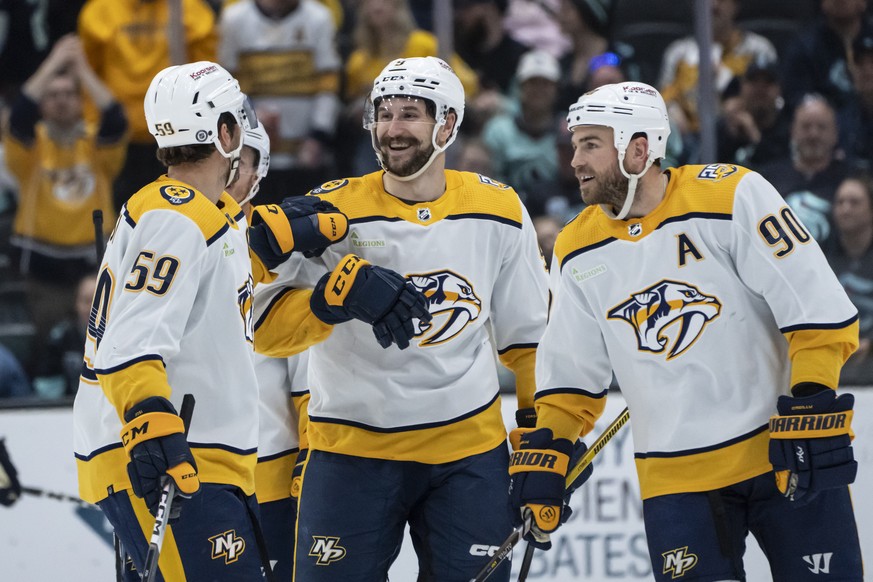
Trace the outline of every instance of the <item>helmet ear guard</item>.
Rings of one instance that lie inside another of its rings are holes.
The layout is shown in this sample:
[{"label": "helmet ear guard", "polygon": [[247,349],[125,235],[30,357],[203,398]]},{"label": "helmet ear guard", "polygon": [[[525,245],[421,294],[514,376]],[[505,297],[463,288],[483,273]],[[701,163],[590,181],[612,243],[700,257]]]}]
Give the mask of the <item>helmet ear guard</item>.
[{"label": "helmet ear guard", "polygon": [[[669,120],[663,98],[655,88],[640,82],[628,82],[602,86],[581,96],[569,109],[567,119],[569,131],[579,126],[604,126],[613,129],[613,141],[618,153],[618,166],[623,175],[629,179],[629,189],[624,205],[618,214],[613,213],[612,208],[602,207],[609,217],[620,219],[626,217],[632,205],[638,180],[644,175],[655,161],[665,157],[668,138],[670,134]],[[634,135],[640,133],[646,134],[649,148],[645,167],[637,174],[629,174],[624,167],[624,160],[628,146]]]},{"label": "helmet ear guard", "polygon": [[[398,96],[423,99],[434,105],[435,124],[431,139],[434,152],[422,168],[410,176],[394,177],[404,182],[416,178],[428,168],[435,158],[452,144],[456,138],[464,115],[465,98],[462,84],[450,66],[444,61],[436,57],[417,57],[415,58],[397,59],[388,64],[374,81],[373,88],[366,100],[362,126],[371,132],[372,144],[380,164],[387,171],[379,150],[375,134],[377,103],[384,98]],[[446,125],[448,115],[452,110],[456,115],[456,121],[451,134],[444,145],[440,146],[436,141],[439,129]]]}]

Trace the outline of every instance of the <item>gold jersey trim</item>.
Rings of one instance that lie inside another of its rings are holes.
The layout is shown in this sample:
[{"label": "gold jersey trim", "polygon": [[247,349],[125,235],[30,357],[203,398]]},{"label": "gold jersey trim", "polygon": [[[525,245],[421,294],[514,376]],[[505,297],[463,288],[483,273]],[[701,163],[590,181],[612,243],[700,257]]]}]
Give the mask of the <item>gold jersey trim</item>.
[{"label": "gold jersey trim", "polygon": [[255,488],[259,504],[260,503],[282,500],[291,497],[291,489],[292,475],[298,454],[297,449],[278,456],[273,456],[268,459],[258,461],[255,470]]},{"label": "gold jersey trim", "polygon": [[432,201],[415,203],[404,201],[388,193],[384,187],[382,177],[385,172],[379,171],[358,178],[329,182],[311,192],[334,204],[348,216],[350,223],[378,220],[395,221],[401,220],[420,225],[430,225],[445,219],[476,218],[495,220],[521,228],[523,208],[517,194],[510,187],[475,173],[445,170],[446,188],[442,196]]},{"label": "gold jersey trim", "polygon": [[180,213],[193,221],[201,231],[207,244],[211,244],[228,228],[236,228],[235,216],[240,212],[239,207],[225,192],[219,200],[225,204],[233,204],[235,212],[228,214],[213,203],[202,193],[188,184],[163,175],[134,194],[126,204],[127,218],[135,226],[147,212],[155,210],[170,210]]},{"label": "gold jersey trim", "polygon": [[726,446],[704,452],[673,457],[636,457],[635,462],[640,483],[642,500],[658,496],[677,493],[710,491],[743,481],[771,471],[773,466],[768,461],[769,433],[766,425],[747,438]]},{"label": "gold jersey trim", "polygon": [[310,418],[308,429],[310,447],[317,450],[368,458],[436,464],[451,462],[491,450],[507,439],[501,411],[501,403],[498,395],[492,403],[479,413],[459,421],[432,428],[403,430],[395,432],[381,432],[334,422],[323,418]]}]

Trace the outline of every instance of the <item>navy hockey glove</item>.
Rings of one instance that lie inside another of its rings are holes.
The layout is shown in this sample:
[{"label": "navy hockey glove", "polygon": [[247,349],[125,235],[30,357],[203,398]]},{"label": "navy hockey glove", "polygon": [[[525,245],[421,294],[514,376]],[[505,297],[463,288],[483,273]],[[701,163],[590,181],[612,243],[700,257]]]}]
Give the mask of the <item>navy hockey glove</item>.
[{"label": "navy hockey glove", "polygon": [[17,471],[12,463],[5,446],[5,440],[0,438],[0,504],[6,506],[10,506],[18,500],[22,492],[20,483],[17,477]]},{"label": "navy hockey glove", "polygon": [[[184,424],[171,403],[163,397],[149,397],[125,412],[125,423],[121,433],[122,443],[130,458],[127,468],[134,494],[144,499],[152,515],[156,514],[162,492],[164,476],[168,476],[175,481],[177,494],[184,498],[189,498],[199,491],[200,485],[196,464],[184,433]],[[178,518],[181,502],[172,504],[171,519]]]},{"label": "navy hockey glove", "polygon": [[348,232],[348,218],[332,204],[315,196],[298,196],[284,199],[280,204],[263,205],[254,207],[249,232],[249,244],[251,248],[268,269],[273,269],[287,259],[292,251],[302,252],[306,257],[320,256],[327,247],[344,239]]},{"label": "navy hockey glove", "polygon": [[569,514],[565,509],[565,480],[574,446],[568,439],[553,439],[552,429],[544,428],[535,430],[520,428],[513,430],[510,436],[514,451],[511,456],[509,472],[511,477],[510,490],[511,506],[519,511],[515,516],[517,525],[523,524],[526,511],[531,511],[533,518],[530,531],[525,532],[524,538],[535,547],[546,550],[551,547],[549,535],[565,522]]},{"label": "navy hockey glove", "polygon": [[378,343],[385,349],[395,342],[400,349],[408,348],[410,339],[416,335],[412,320],[417,319],[428,322],[433,318],[428,310],[427,298],[401,275],[391,270],[375,266],[355,255],[351,254],[344,256],[332,273],[325,274],[317,284],[310,300],[311,309],[318,318],[328,324],[336,324],[356,319],[372,325]]},{"label": "navy hockey glove", "polygon": [[857,463],[854,459],[851,441],[854,435],[850,427],[853,414],[854,395],[842,394],[838,398],[834,390],[821,386],[821,391],[812,395],[800,397],[780,396],[777,403],[778,415],[770,417],[770,432],[769,459],[774,468],[777,488],[787,497],[797,501],[808,494],[827,489],[842,487],[854,482],[857,471]]}]

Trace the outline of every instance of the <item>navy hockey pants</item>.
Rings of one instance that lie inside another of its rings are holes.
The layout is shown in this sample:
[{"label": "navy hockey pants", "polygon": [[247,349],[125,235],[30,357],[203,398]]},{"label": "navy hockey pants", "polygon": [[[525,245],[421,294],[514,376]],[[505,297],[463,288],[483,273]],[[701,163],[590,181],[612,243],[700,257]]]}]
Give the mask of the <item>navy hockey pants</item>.
[{"label": "navy hockey pants", "polygon": [[[159,558],[159,571],[156,580],[169,582],[184,581],[191,582],[215,580],[249,582],[263,579],[262,565],[250,515],[258,510],[254,496],[247,497],[235,486],[203,483],[199,492],[191,498],[183,501],[179,520],[168,526]],[[142,500],[126,490],[114,493],[98,503],[120,540],[122,552],[128,556],[123,575],[125,582],[139,582],[146,556],[154,520]]]},{"label": "navy hockey pants", "polygon": [[273,574],[275,582],[291,582],[293,575],[293,558],[297,508],[297,503],[296,499],[289,497],[287,498],[258,504],[260,508],[260,521],[267,547],[267,552],[273,567]]},{"label": "navy hockey pants", "polygon": [[[508,450],[504,443],[494,450],[453,462],[438,465],[362,458],[312,450],[304,472],[299,512],[295,560],[296,580],[311,582],[385,582],[391,564],[399,552],[407,522],[419,563],[418,582],[469,582],[512,531],[512,512],[509,501]],[[508,559],[488,580],[507,582],[511,573]]]},{"label": "navy hockey pants", "polygon": [[751,531],[768,559],[774,582],[834,581],[861,582],[863,577],[858,533],[848,488],[831,489],[794,502],[783,497],[776,489],[773,472],[715,491],[658,496],[644,501],[643,507],[645,526],[654,576],[657,581],[691,581],[746,580],[742,562],[747,534]]}]

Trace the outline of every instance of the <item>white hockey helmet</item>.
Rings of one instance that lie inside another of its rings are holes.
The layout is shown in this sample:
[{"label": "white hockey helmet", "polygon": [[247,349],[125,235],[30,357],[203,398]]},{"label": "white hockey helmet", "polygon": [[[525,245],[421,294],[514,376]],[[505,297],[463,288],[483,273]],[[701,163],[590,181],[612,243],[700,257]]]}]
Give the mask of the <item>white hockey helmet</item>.
[{"label": "white hockey helmet", "polygon": [[243,137],[243,144],[256,150],[259,154],[258,163],[256,170],[257,178],[246,198],[240,204],[250,201],[259,191],[259,183],[267,174],[269,170],[270,160],[270,139],[263,127],[260,124],[257,128],[246,130]]},{"label": "white hockey helmet", "polygon": [[232,161],[231,182],[235,173],[242,141],[235,150],[225,151],[221,145],[218,130],[218,120],[222,113],[230,113],[244,131],[257,126],[257,119],[236,79],[218,64],[206,60],[165,68],[153,78],[144,98],[145,115],[149,130],[160,148],[212,143],[221,154]]},{"label": "white hockey helmet", "polygon": [[[633,201],[638,179],[644,175],[655,161],[665,157],[668,138],[670,134],[669,120],[664,101],[659,92],[652,86],[638,82],[626,82],[602,86],[581,96],[576,103],[570,106],[567,118],[568,129],[572,132],[576,126],[605,126],[613,129],[615,147],[618,151],[618,165],[623,175],[629,179],[629,191],[623,207],[617,215],[613,214],[610,209],[604,208],[607,214],[614,218],[623,219],[629,211]],[[646,165],[639,174],[629,174],[625,169],[623,163],[628,145],[634,135],[642,132],[647,136],[649,148]]]},{"label": "white hockey helmet", "polygon": [[[463,86],[452,68],[444,61],[435,56],[396,59],[388,64],[376,78],[371,92],[367,99],[363,120],[363,127],[370,131],[373,146],[381,165],[385,168],[375,136],[376,110],[378,101],[384,98],[394,96],[405,96],[424,99],[434,104],[436,123],[432,135],[433,154],[420,170],[410,176],[395,178],[405,181],[413,179],[425,171],[436,157],[451,145],[456,138],[464,116],[465,98]],[[438,146],[436,139],[439,128],[445,125],[449,111],[454,111],[457,117],[452,134],[443,146]]]}]

